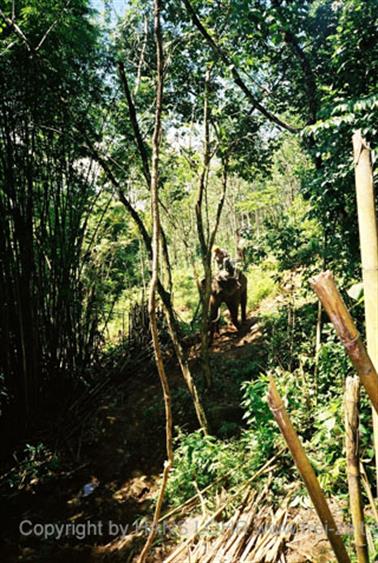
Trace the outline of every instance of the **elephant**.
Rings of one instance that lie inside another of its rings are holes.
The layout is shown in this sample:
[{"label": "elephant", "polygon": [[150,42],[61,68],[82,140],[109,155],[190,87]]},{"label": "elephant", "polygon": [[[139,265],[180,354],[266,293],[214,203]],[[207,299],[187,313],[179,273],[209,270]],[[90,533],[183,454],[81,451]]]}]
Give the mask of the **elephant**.
[{"label": "elephant", "polygon": [[226,304],[229,310],[232,322],[236,329],[240,329],[241,324],[238,319],[239,304],[241,307],[241,321],[243,324],[246,320],[247,292],[247,277],[242,273],[239,274],[238,279],[232,276],[225,276],[220,273],[212,277],[209,307],[210,336],[209,343],[211,345],[215,333],[219,331],[220,307],[222,303]]}]

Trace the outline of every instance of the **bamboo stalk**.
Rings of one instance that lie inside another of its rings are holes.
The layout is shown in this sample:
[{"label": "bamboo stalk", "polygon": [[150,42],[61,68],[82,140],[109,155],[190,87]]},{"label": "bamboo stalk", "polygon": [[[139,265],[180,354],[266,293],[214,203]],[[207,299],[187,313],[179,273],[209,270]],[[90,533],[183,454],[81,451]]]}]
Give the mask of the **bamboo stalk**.
[{"label": "bamboo stalk", "polygon": [[[361,255],[366,327],[367,349],[374,366],[378,371],[378,307],[377,303],[378,289],[378,234],[373,177],[373,173],[370,149],[359,130],[353,134],[353,145],[355,169],[355,179]],[[373,418],[374,440],[376,467],[376,483],[378,488],[378,414],[373,410]]]},{"label": "bamboo stalk", "polygon": [[284,437],[293,457],[295,463],[303,479],[314,506],[335,554],[336,558],[339,563],[351,563],[341,537],[338,532],[336,524],[325,497],[322,491],[315,473],[309,461],[299,438],[293,426],[276,387],[273,376],[270,376],[270,380],[268,396],[268,400],[271,411],[277,422],[281,432]]},{"label": "bamboo stalk", "polygon": [[377,413],[378,411],[378,376],[373,364],[363,344],[359,333],[356,328],[351,316],[337,288],[332,274],[329,270],[321,273],[311,280],[311,284],[322,303],[335,329],[345,348]]},{"label": "bamboo stalk", "polygon": [[346,381],[345,398],[345,417],[347,470],[350,508],[352,519],[357,557],[359,563],[368,563],[369,561],[365,529],[361,491],[361,483],[359,465],[359,439],[358,435],[359,419],[359,390],[360,384],[358,376],[354,377],[347,377]]}]

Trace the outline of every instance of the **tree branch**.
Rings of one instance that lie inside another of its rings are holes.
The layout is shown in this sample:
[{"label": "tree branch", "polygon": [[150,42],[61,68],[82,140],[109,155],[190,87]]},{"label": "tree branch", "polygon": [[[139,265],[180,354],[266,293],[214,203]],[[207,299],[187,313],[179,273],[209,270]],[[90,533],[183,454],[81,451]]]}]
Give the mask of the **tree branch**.
[{"label": "tree branch", "polygon": [[236,83],[257,110],[270,121],[282,128],[294,133],[299,132],[301,129],[288,124],[264,107],[247,86],[227,53],[217,44],[203,24],[202,24],[189,0],[182,0],[191,18],[193,23],[204,38],[223,63],[230,68],[234,82]]},{"label": "tree branch", "polygon": [[23,41],[27,48],[29,52],[34,53],[35,51],[34,49],[21,29],[16,23],[15,21],[7,16],[6,15],[0,7],[0,15],[7,24],[12,28],[13,28],[17,36]]},{"label": "tree branch", "polygon": [[140,130],[135,107],[131,92],[128,83],[123,62],[119,61],[118,66],[119,74],[124,91],[128,106],[129,115],[138,149],[142,162],[143,173],[149,188],[151,184],[151,175],[149,167],[149,160],[146,147]]},{"label": "tree branch", "polygon": [[272,0],[272,3],[284,24],[282,27],[286,44],[287,44],[297,58],[301,67],[304,79],[305,88],[307,93],[309,112],[309,116],[308,125],[315,124],[317,117],[317,104],[316,95],[317,89],[316,80],[309,60],[305,52],[302,48],[294,33],[288,28],[284,13],[280,4],[279,0]]},{"label": "tree branch", "polygon": [[[127,102],[130,120],[131,122],[138,151],[142,161],[142,171],[149,189],[151,185],[151,174],[150,170],[148,152],[139,126],[136,109],[128,82],[123,62],[119,60],[118,65],[119,74]],[[165,260],[167,267],[170,289],[172,286],[172,281],[170,261],[166,235],[163,229],[161,229],[162,245]]]},{"label": "tree branch", "polygon": [[143,42],[139,61],[137,71],[137,76],[134,91],[134,96],[136,96],[138,92],[141,80],[143,64],[144,64],[146,47],[147,47],[148,33],[148,20],[147,16],[145,16],[144,25],[144,38]]},{"label": "tree branch", "polygon": [[228,164],[227,159],[223,159],[222,182],[222,192],[221,197],[218,203],[217,211],[216,216],[215,223],[210,237],[209,246],[210,251],[212,249],[218,229],[223,208],[227,189],[228,181]]}]

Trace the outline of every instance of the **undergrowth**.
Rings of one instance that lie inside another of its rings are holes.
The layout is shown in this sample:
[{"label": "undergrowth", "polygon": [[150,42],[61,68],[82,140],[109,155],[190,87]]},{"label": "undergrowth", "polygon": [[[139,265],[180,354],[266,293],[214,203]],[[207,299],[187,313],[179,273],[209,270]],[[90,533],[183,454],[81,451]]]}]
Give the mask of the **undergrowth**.
[{"label": "undergrowth", "polygon": [[[189,434],[179,430],[176,440],[175,465],[168,487],[168,502],[174,506],[182,503],[201,489],[219,479],[221,485],[212,488],[207,495],[214,496],[220,486],[231,489],[246,480],[285,444],[267,404],[268,374],[274,375],[278,388],[308,455],[316,471],[325,494],[345,498],[347,487],[344,441],[344,420],[343,397],[345,376],[353,374],[353,369],[330,324],[325,322],[322,333],[322,342],[317,360],[315,356],[315,341],[317,305],[313,297],[303,293],[297,307],[291,302],[286,301],[272,312],[263,316],[260,320],[263,326],[264,343],[268,352],[263,362],[257,358],[244,362],[229,360],[220,368],[235,375],[223,382],[220,376],[219,386],[233,384],[236,389],[228,389],[229,396],[239,396],[245,426],[236,436],[224,438],[204,435],[200,430]],[[361,402],[361,452],[369,474],[372,470],[371,415],[367,399],[363,394]],[[293,462],[286,453],[281,461],[274,487],[284,490],[293,478]],[[308,504],[306,493],[301,488],[293,504]]]}]

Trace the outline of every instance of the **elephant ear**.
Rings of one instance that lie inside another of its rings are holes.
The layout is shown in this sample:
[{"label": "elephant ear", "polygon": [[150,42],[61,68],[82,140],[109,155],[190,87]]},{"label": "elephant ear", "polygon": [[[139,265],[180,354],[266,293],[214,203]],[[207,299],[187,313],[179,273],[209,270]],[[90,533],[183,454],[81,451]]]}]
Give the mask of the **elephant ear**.
[{"label": "elephant ear", "polygon": [[227,276],[219,275],[215,278],[220,288],[224,293],[232,295],[236,290],[238,287],[237,280],[233,277],[229,275]]},{"label": "elephant ear", "polygon": [[220,285],[222,285],[226,284],[230,281],[231,277],[229,273],[225,270],[221,270],[216,274],[215,279]]}]

